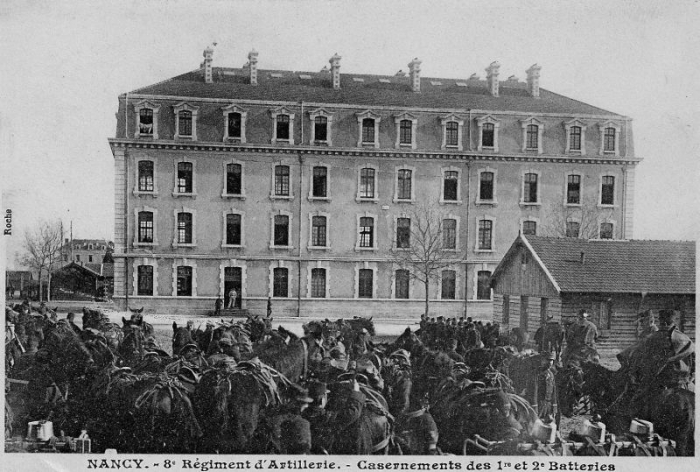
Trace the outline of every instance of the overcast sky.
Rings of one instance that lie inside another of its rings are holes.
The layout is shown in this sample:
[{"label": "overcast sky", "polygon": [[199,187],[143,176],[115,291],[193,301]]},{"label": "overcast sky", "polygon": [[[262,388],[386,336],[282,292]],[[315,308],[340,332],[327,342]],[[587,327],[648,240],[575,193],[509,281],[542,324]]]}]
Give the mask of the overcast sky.
[{"label": "overcast sky", "polygon": [[4,208],[14,210],[13,238],[2,238],[8,245],[8,268],[14,266],[13,250],[21,244],[22,232],[40,219],[61,218],[67,223],[72,220],[74,238],[113,238],[113,158],[106,139],[114,136],[118,95],[198,68],[205,47],[215,41],[214,66],[241,67],[252,47],[259,51],[259,68],[319,71],[336,51],[342,57],[341,72],[393,74],[415,57],[421,58],[423,77],[467,78],[475,72],[484,78],[484,68],[494,60],[501,62],[501,77],[525,77],[525,70],[534,63],[541,64],[541,87],[632,118],[636,155],[645,159],[637,168],[634,238],[641,239],[696,239],[698,232],[698,178],[700,102],[698,98],[699,2],[677,0],[670,2],[591,0],[584,2],[539,1],[379,2],[252,2],[204,1],[100,2],[3,0],[0,4],[0,154]]}]

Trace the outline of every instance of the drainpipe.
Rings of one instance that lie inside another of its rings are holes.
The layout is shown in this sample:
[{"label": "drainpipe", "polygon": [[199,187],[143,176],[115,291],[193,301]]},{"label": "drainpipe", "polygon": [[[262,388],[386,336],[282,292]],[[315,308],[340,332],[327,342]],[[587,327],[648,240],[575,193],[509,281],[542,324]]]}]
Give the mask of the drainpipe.
[{"label": "drainpipe", "polygon": [[[298,234],[298,255],[297,266],[298,272],[297,295],[297,317],[301,317],[301,289],[302,283],[301,276],[302,272],[301,263],[302,239],[303,235],[302,226],[303,221],[302,216],[303,186],[303,152],[298,152],[299,166],[299,193],[298,216],[298,223],[299,227]],[[303,101],[300,101],[301,112],[300,115],[300,130],[301,134],[299,144],[303,146],[304,130],[304,105]]]},{"label": "drainpipe", "polygon": [[[125,145],[124,154],[124,247],[124,253],[128,253],[128,211],[128,164],[127,151],[128,149]],[[124,282],[123,282],[125,298],[125,307],[127,311],[129,304],[128,299],[128,279],[129,281],[128,259],[125,254],[124,258]],[[125,139],[128,139],[128,91],[125,95]]]},{"label": "drainpipe", "polygon": [[625,204],[627,193],[627,166],[622,166],[622,175],[623,179],[622,186],[622,192],[623,194],[621,200],[622,225],[621,232],[621,239],[626,239],[626,208]]},{"label": "drainpipe", "polygon": [[466,201],[465,214],[466,224],[464,225],[465,229],[465,237],[466,247],[464,255],[465,277],[465,281],[464,285],[465,291],[464,295],[465,299],[464,304],[464,317],[467,318],[468,314],[468,290],[469,280],[468,273],[468,264],[467,262],[469,250],[469,223],[470,225],[469,216],[469,209],[471,201],[470,196],[471,182],[470,164],[467,160],[466,166],[467,178]]}]

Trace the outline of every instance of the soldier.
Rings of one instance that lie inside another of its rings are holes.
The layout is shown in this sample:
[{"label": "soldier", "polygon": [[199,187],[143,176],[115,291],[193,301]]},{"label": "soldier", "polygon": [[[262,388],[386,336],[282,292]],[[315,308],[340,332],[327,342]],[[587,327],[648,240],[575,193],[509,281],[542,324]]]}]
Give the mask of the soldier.
[{"label": "soldier", "polygon": [[82,331],[74,322],[75,314],[71,312],[69,312],[66,317],[71,328],[72,328],[79,336]]},{"label": "soldier", "polygon": [[427,401],[422,401],[415,399],[410,402],[405,412],[398,417],[396,422],[397,440],[401,446],[402,454],[413,455],[436,455],[440,453],[437,447],[439,436],[437,425],[427,408]]},{"label": "soldier", "polygon": [[540,418],[548,418],[554,414],[554,405],[556,401],[555,390],[555,377],[553,369],[553,365],[557,355],[553,352],[545,352],[540,355],[541,359],[537,379],[537,397],[538,413]]},{"label": "soldier", "polygon": [[[230,337],[224,337],[219,340],[215,349],[214,354],[210,355],[207,359],[207,363],[211,366],[215,366],[219,363],[226,360],[231,358],[235,359],[235,355],[236,351],[234,348],[232,340]],[[236,359],[236,361],[240,359],[240,354],[238,354],[239,359]]]},{"label": "soldier", "polygon": [[638,339],[643,339],[655,332],[659,330],[655,322],[653,312],[650,310],[646,310],[648,311],[643,312],[638,315],[637,324],[637,335]]},{"label": "soldier", "polygon": [[598,356],[596,351],[595,344],[599,336],[598,328],[589,319],[590,316],[586,309],[579,310],[577,321],[570,326],[567,333],[567,345],[565,353],[563,357],[563,364],[566,365],[570,360],[583,359],[593,359],[597,360]]},{"label": "soldier", "polygon": [[412,385],[412,377],[410,357],[410,353],[403,349],[399,349],[391,354],[389,359],[392,363],[388,370],[388,374],[385,384],[385,397],[388,403],[390,413],[395,417],[397,417],[405,412],[409,406],[409,402]]},{"label": "soldier", "polygon": [[478,348],[483,347],[479,333],[476,329],[474,323],[468,323],[467,326],[466,340],[466,344],[465,348],[467,351]]},{"label": "soldier", "polygon": [[302,412],[302,417],[308,421],[310,425],[311,437],[312,453],[319,454],[327,454],[331,446],[332,429],[330,424],[334,415],[326,410],[329,391],[325,382],[313,381],[308,386],[308,393],[312,401],[308,408]]},{"label": "soldier", "polygon": [[446,352],[447,355],[456,362],[464,363],[464,357],[456,351],[459,343],[459,341],[455,338],[451,338],[449,342],[449,348]]}]

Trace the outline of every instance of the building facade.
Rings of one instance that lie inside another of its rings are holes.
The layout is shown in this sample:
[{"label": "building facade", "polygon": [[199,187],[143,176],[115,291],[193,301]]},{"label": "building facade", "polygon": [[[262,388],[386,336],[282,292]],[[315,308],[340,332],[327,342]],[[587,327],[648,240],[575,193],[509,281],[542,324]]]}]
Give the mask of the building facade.
[{"label": "building facade", "polygon": [[258,52],[250,52],[247,65],[237,69],[212,67],[212,49],[207,49],[198,70],[119,96],[116,137],[109,140],[115,160],[115,233],[114,300],[121,306],[141,306],[165,312],[200,313],[212,309],[216,298],[237,290],[236,306],[264,315],[269,298],[275,315],[417,317],[424,311],[424,287],[396,265],[395,254],[412,243],[405,237],[416,224],[416,207],[427,207],[443,227],[447,264],[429,287],[431,314],[489,319],[492,312],[490,275],[518,233],[559,232],[582,236],[586,228],[601,238],[631,238],[635,165],[641,160],[634,155],[630,119],[539,88],[539,65],[527,70],[527,82],[499,79],[499,63],[489,65],[486,79],[423,79],[417,58],[409,63],[409,73],[384,76],[340,73],[340,56],[333,55],[328,66],[318,74],[258,69]]}]

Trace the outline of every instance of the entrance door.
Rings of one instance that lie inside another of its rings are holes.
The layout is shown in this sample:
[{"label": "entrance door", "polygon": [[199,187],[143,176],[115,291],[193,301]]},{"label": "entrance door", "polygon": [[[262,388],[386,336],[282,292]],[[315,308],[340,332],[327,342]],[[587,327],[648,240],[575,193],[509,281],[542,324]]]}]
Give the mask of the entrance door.
[{"label": "entrance door", "polygon": [[240,308],[241,306],[242,273],[242,269],[239,267],[226,267],[224,274],[224,299],[225,307],[228,308],[230,300],[229,294],[232,289],[235,290],[237,295],[234,304],[235,308]]}]

